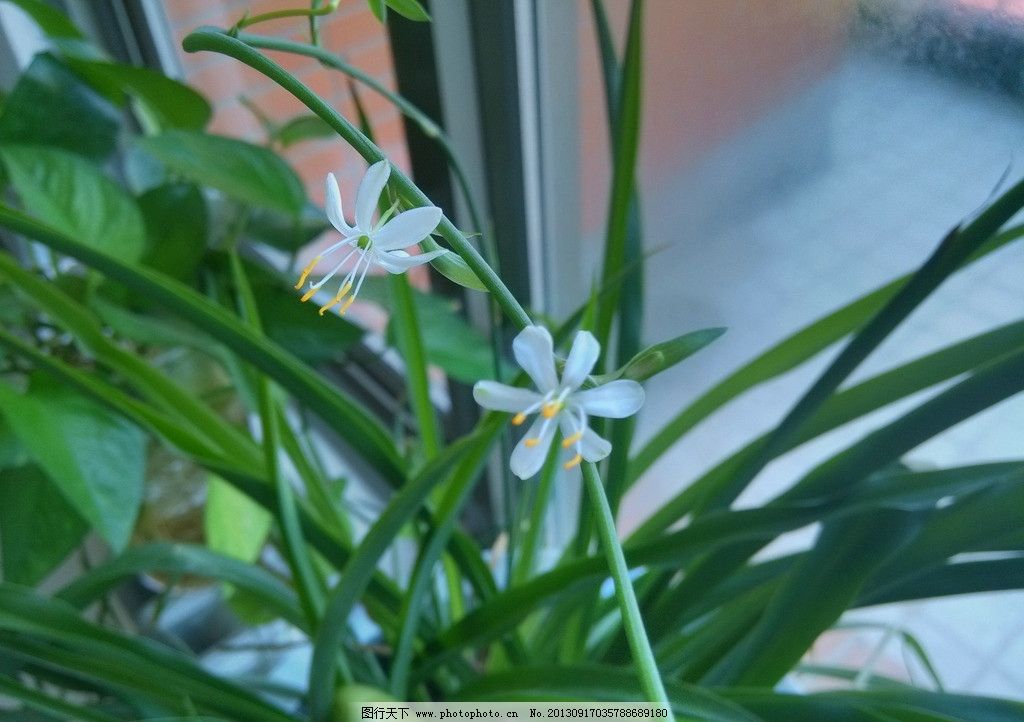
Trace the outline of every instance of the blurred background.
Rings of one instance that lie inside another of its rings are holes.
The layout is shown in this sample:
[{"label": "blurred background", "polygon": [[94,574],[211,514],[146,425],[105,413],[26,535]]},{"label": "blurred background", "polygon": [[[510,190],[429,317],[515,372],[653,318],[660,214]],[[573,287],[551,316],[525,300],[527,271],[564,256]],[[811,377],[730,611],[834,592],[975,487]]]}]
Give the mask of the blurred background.
[{"label": "blurred background", "polygon": [[[1024,0],[651,0],[647,12],[640,192],[646,243],[643,341],[649,344],[691,329],[723,325],[729,332],[708,350],[651,382],[639,433],[640,441],[723,376],[800,326],[916,267],[953,225],[974,212],[1010,177],[1024,173],[1018,150],[1024,140]],[[609,181],[609,157],[600,69],[589,3],[584,0],[433,0],[431,26],[394,21],[385,29],[360,0],[345,0],[321,25],[321,43],[438,118],[453,140],[491,225],[506,280],[534,308],[562,317],[583,302],[599,269]],[[918,681],[926,674],[898,630],[920,639],[948,689],[1024,698],[1024,594],[1006,593],[872,609],[850,616],[873,627],[832,632],[820,641],[811,661],[824,665],[870,663],[890,675]],[[227,27],[243,16],[294,6],[286,0],[68,0],[59,4],[114,57],[159,68],[195,86],[215,104],[211,131],[263,143],[266,121],[281,123],[303,111],[301,105],[269,80],[224,57],[180,52],[180,40],[199,24]],[[1018,244],[954,277],[865,364],[853,381],[1024,314],[1024,248]],[[624,532],[745,441],[775,424],[830,358],[823,357],[758,389],[702,425],[651,468],[625,499],[619,522]],[[1024,422],[1024,399],[1010,400],[914,451],[910,460],[919,467],[1007,459],[1019,454]],[[470,226],[435,147],[385,100],[370,91],[361,94],[380,145],[437,202]],[[780,458],[738,504],[753,505],[774,497],[818,461],[922,400],[919,395]],[[315,137],[282,150],[319,205],[324,174],[333,170],[349,198],[365,167],[356,155],[337,141]],[[10,4],[0,3],[0,81],[7,90],[44,41]],[[354,117],[351,91],[340,75],[325,73],[315,61],[290,59],[286,67],[346,115]],[[466,387],[437,372],[435,393],[455,428],[469,423]],[[365,304],[352,310],[377,348],[387,319],[382,309]],[[569,480],[558,488],[553,520],[575,520],[579,489]],[[308,25],[294,18],[260,25],[259,33],[303,39]],[[509,513],[495,487],[477,501],[499,518]],[[468,317],[485,330],[483,300],[472,293],[464,302]],[[617,38],[623,37],[627,4],[607,3]],[[571,532],[571,523],[555,523],[546,542],[555,550]],[[374,506],[373,493],[352,485],[346,491],[354,505]],[[807,543],[813,528],[788,536],[787,551]],[[444,279],[418,278],[446,294]]]}]

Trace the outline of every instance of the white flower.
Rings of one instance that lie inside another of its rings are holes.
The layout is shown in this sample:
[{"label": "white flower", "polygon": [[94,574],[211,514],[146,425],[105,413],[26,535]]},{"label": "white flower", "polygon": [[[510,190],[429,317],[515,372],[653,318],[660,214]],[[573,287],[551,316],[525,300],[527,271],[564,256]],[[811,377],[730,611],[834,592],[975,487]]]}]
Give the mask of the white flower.
[{"label": "white flower", "polygon": [[327,175],[325,211],[330,222],[343,235],[342,239],[319,254],[303,269],[295,289],[300,289],[319,262],[343,248],[349,249],[326,275],[316,282],[311,283],[301,299],[304,303],[337,274],[353,255],[357,257],[355,263],[346,274],[334,298],[319,309],[321,315],[342,301],[355,284],[355,290],[338,312],[343,315],[356,298],[367,273],[372,266],[378,266],[393,274],[402,273],[415,266],[422,265],[448,251],[441,249],[413,256],[402,250],[423,240],[435,229],[442,217],[441,209],[431,206],[412,209],[392,216],[397,209],[397,204],[393,206],[374,224],[373,219],[379,200],[390,174],[390,164],[384,160],[370,166],[359,185],[356,198],[355,224],[351,227],[344,217],[339,187],[333,174]]},{"label": "white flower", "polygon": [[518,363],[532,379],[538,391],[514,387],[492,381],[480,381],[474,387],[474,399],[486,409],[515,413],[511,423],[521,426],[531,414],[540,414],[513,452],[510,461],[511,470],[521,479],[531,478],[543,465],[557,428],[562,429],[562,448],[574,451],[574,455],[563,467],[569,470],[584,460],[597,461],[610,454],[611,444],[588,427],[588,415],[621,419],[636,413],[643,404],[644,392],[639,383],[629,380],[617,380],[583,391],[578,390],[593,368],[600,354],[600,345],[591,333],[582,330],[576,335],[560,380],[556,371],[552,337],[542,326],[528,326],[513,340],[513,353]]}]

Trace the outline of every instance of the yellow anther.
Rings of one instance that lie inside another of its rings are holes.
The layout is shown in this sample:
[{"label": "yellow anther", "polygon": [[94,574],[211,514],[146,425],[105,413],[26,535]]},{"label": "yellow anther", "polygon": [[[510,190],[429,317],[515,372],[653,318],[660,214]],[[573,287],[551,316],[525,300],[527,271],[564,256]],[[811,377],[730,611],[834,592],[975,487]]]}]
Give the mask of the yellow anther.
[{"label": "yellow anther", "polygon": [[563,405],[561,402],[546,402],[541,408],[542,415],[547,419],[553,418],[561,409]]},{"label": "yellow anther", "polygon": [[345,296],[351,288],[351,283],[345,283],[342,287],[330,302],[320,307],[319,311],[319,315],[323,316],[325,312],[342,301]]},{"label": "yellow anther", "polygon": [[580,464],[582,460],[582,455],[577,453],[571,460],[565,463],[563,468],[566,470],[569,470]]},{"label": "yellow anther", "polygon": [[584,432],[580,431],[573,434],[562,441],[562,447],[566,449],[570,448],[572,446],[581,440]]},{"label": "yellow anther", "polygon": [[511,423],[516,426],[519,426],[523,424],[527,418],[527,414],[521,412],[518,413],[512,418]]},{"label": "yellow anther", "polygon": [[305,302],[309,300],[316,293],[318,289],[314,288],[311,288],[305,292],[301,298],[301,302]]},{"label": "yellow anther", "polygon": [[523,441],[524,445],[528,448],[532,448],[536,446],[540,443],[540,438],[528,438]]},{"label": "yellow anther", "polygon": [[321,255],[317,255],[305,266],[301,272],[300,277],[294,288],[297,290],[301,288],[312,271],[321,259]]},{"label": "yellow anther", "polygon": [[356,299],[356,297],[352,296],[343,304],[339,311],[339,315],[344,315],[348,309]]}]

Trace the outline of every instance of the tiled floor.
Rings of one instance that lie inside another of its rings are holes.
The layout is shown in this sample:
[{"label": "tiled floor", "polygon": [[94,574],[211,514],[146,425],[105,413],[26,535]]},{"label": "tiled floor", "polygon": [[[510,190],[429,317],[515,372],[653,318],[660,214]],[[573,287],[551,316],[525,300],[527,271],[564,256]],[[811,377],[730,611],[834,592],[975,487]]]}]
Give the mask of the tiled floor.
[{"label": "tiled floor", "polygon": [[[652,382],[642,432],[646,434],[721,377],[779,339],[839,305],[915,267],[953,225],[983,204],[1010,163],[1013,180],[1024,174],[1018,150],[1024,146],[1024,108],[1019,101],[972,89],[922,69],[913,69],[860,52],[852,52],[832,77],[779,107],[778,112],[664,191],[645,194],[646,230],[650,238],[680,238],[649,265],[646,338],[658,341],[692,328],[724,324],[730,331],[711,348]],[[1024,698],[1024,592],[924,602],[854,614],[853,618],[900,624],[923,641],[948,688]],[[873,355],[855,375],[858,379],[961,338],[1024,316],[1024,244],[1019,243],[980,262],[951,280]],[[653,468],[626,500],[622,521],[627,529],[709,466],[776,421],[828,360],[822,357],[749,393],[694,430]],[[1024,398],[1014,398],[914,450],[911,460],[931,465],[1020,458],[1024,449]],[[921,395],[815,442],[773,463],[739,502],[753,505],[777,494],[814,463],[921,400]],[[777,127],[813,123],[808,147],[792,147],[793,162],[778,164]],[[702,195],[701,177],[730,178],[735,179],[733,196]],[[878,668],[905,668],[897,641],[890,641]],[[850,644],[824,645],[821,653],[852,654]],[[870,648],[881,632],[857,639]],[[790,542],[805,541],[810,530]]]}]

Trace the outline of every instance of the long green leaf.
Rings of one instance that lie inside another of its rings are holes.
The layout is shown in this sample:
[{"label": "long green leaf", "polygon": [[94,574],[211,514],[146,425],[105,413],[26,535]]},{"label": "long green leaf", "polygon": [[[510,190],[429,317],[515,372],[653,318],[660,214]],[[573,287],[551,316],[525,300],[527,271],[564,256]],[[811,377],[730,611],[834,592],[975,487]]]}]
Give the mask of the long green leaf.
[{"label": "long green leaf", "polygon": [[369,462],[390,481],[396,483],[404,476],[397,454],[386,432],[367,412],[329,386],[314,372],[278,346],[257,335],[232,315],[186,286],[153,271],[124,262],[112,256],[90,248],[12,209],[0,207],[0,225],[39,241],[59,252],[73,257],[137,292],[145,295],[209,333],[276,381],[330,424]]},{"label": "long green leaf", "polygon": [[[632,0],[629,27],[622,73],[621,96],[617,103],[617,118],[611,125],[615,130],[612,177],[601,285],[609,286],[612,279],[626,263],[626,241],[631,200],[633,192],[641,122],[643,0]],[[595,322],[595,337],[606,346],[619,300],[619,287],[615,286],[598,301],[598,313]]]},{"label": "long green leaf", "polygon": [[131,382],[142,395],[185,420],[225,452],[247,463],[258,463],[258,456],[251,441],[186,390],[138,356],[125,350],[106,335],[91,314],[54,284],[23,269],[7,254],[0,254],[0,276],[5,276],[49,314],[58,323],[71,333],[100,361]]},{"label": "long green leaf", "polygon": [[116,633],[82,620],[75,609],[64,603],[39,596],[30,590],[3,583],[0,587],[0,629],[18,636],[5,635],[4,645],[66,669],[78,675],[121,688],[128,688],[150,695],[172,699],[177,707],[185,696],[204,709],[257,722],[292,722],[290,717],[247,692],[214,676],[180,653],[145,640]]},{"label": "long green leaf", "polygon": [[725,697],[757,713],[767,722],[819,722],[823,720],[852,721],[869,720],[876,722],[880,717],[858,715],[858,711],[878,711],[890,716],[880,718],[918,722],[922,717],[901,716],[905,710],[936,714],[937,720],[950,719],[962,722],[1017,722],[1024,717],[1024,703],[982,697],[930,692],[919,690],[878,690],[858,692],[843,691],[808,695],[781,694],[771,691],[750,689],[746,690],[730,690]]},{"label": "long green leaf", "polygon": [[[466,701],[505,701],[509,700],[540,701],[580,701],[637,702],[644,701],[637,677],[629,671],[607,666],[580,665],[571,666],[524,667],[486,676],[459,690],[456,699]],[[675,713],[684,719],[695,719],[704,722],[760,722],[758,716],[708,690],[686,685],[669,684],[666,688]]]},{"label": "long green leaf", "polygon": [[[954,378],[996,358],[1024,346],[1024,322],[1016,322],[962,341],[870,378],[838,393],[828,400],[783,449],[787,451],[842,425],[934,385]],[[746,456],[750,454],[764,442],[763,436],[752,441],[728,458],[706,472],[681,492],[664,504],[641,524],[630,538],[637,541],[648,538],[669,527],[688,513],[696,499],[713,493],[729,483],[732,474]]]},{"label": "long green leaf", "polygon": [[768,605],[753,630],[710,671],[703,681],[712,685],[773,686],[795,665],[819,635],[833,625],[854,601],[869,575],[913,533],[916,523],[914,515],[899,511],[875,511],[827,525],[811,551],[795,567]]},{"label": "long green leaf", "polygon": [[142,573],[154,573],[197,576],[228,583],[245,590],[259,599],[271,610],[299,628],[305,628],[305,621],[293,592],[275,576],[259,567],[212,551],[202,546],[172,543],[154,543],[132,548],[115,558],[85,572],[57,592],[57,597],[80,609],[101,598],[122,582]]},{"label": "long green leaf", "polygon": [[[92,375],[80,371],[27,345],[0,328],[0,343],[58,376],[143,427],[166,439],[216,475],[227,480],[265,508],[272,511],[277,508],[274,493],[268,481],[236,466],[232,462],[218,459],[218,450],[210,448],[207,441],[192,429],[129,396]],[[301,512],[304,538],[337,568],[343,567],[350,559],[350,547],[345,541],[334,534],[313,517]],[[400,597],[393,584],[381,575],[375,574],[370,582],[369,595],[365,600],[378,622],[387,628],[394,626],[394,617],[400,605]]]},{"label": "long green leaf", "polygon": [[443,481],[454,466],[480,446],[489,446],[491,436],[481,430],[444,449],[399,490],[355,550],[327,602],[321,626],[315,638],[311,668],[309,689],[310,717],[317,721],[326,719],[334,689],[334,674],[335,654],[342,640],[350,612],[364,591],[381,557],[394,541],[403,527],[414,518],[437,485]]},{"label": "long green leaf", "polygon": [[[108,715],[100,711],[82,706],[69,703],[37,690],[28,688],[0,674],[0,695],[21,701],[29,709],[33,709],[46,713],[48,718],[58,718],[64,720],[73,720],[81,722],[119,722],[117,718]],[[50,715],[59,715],[59,717],[50,717]]]},{"label": "long green leaf", "polygon": [[[836,310],[776,344],[732,373],[675,416],[635,455],[630,467],[630,482],[635,481],[676,441],[715,411],[743,393],[798,366],[859,328],[893,298],[910,278],[909,274],[898,278]],[[1015,226],[995,236],[967,258],[962,268],[1024,235],[1024,226]]]},{"label": "long green leaf", "polygon": [[502,419],[497,416],[491,416],[481,430],[481,439],[459,464],[453,473],[451,481],[437,509],[438,522],[424,543],[417,560],[400,613],[401,627],[395,646],[394,659],[391,672],[391,692],[399,699],[408,697],[407,685],[415,637],[420,618],[420,611],[433,576],[434,567],[443,552],[460,514],[494,442],[503,429]]}]

